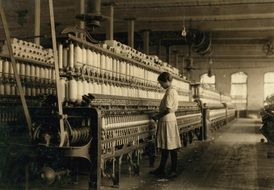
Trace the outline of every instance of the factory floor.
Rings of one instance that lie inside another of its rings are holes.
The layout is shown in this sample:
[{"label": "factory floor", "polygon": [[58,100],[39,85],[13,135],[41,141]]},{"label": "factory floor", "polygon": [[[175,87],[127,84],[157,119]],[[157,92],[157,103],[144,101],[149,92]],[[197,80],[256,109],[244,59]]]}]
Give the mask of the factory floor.
[{"label": "factory floor", "polygon": [[[267,152],[274,152],[274,147],[265,142],[261,142],[264,137],[259,133],[260,120],[248,119],[238,119],[225,126],[211,134],[210,139],[204,142],[197,141],[185,148],[181,149],[178,155],[178,168],[179,174],[176,178],[168,180],[166,179],[158,179],[148,173],[154,168],[149,167],[147,156],[141,159],[140,176],[129,176],[127,169],[124,164],[120,184],[119,190],[210,190],[269,190],[274,189],[274,159],[267,158]],[[51,187],[35,188],[30,185],[30,190],[57,190],[61,189],[72,190],[88,190],[88,176],[79,179],[78,185],[62,185],[62,187]],[[103,180],[102,190],[112,190],[119,189],[111,187],[110,180]],[[155,166],[158,166],[159,160],[158,155]],[[170,164],[168,163],[167,170]]]},{"label": "factory floor", "polygon": [[[267,190],[274,189],[274,159],[267,158],[267,152],[274,152],[274,147],[260,140],[265,138],[259,133],[260,120],[248,119],[237,119],[213,134],[208,142],[197,142],[181,150],[179,154],[179,175],[177,178],[170,180],[156,178],[147,173],[152,169],[147,166],[146,161],[142,164],[140,177],[132,176],[122,175],[120,190],[126,190],[130,189],[139,190],[222,190]],[[105,186],[101,188],[105,190],[114,189]]]}]

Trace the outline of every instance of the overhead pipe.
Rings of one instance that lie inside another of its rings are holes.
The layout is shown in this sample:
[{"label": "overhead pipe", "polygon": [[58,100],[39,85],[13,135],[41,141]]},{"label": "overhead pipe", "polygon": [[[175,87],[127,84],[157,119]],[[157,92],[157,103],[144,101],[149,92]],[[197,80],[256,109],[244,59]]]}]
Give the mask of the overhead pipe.
[{"label": "overhead pipe", "polygon": [[187,34],[186,38],[188,42],[192,44],[192,50],[198,54],[203,56],[207,54],[210,55],[212,54],[213,50],[211,43],[212,41],[211,34],[194,29],[191,29]]},{"label": "overhead pipe", "polygon": [[87,12],[83,14],[77,15],[76,18],[80,20],[85,22],[86,27],[92,30],[94,30],[96,28],[101,26],[100,21],[102,20],[101,9],[101,0],[88,0],[87,3]]}]

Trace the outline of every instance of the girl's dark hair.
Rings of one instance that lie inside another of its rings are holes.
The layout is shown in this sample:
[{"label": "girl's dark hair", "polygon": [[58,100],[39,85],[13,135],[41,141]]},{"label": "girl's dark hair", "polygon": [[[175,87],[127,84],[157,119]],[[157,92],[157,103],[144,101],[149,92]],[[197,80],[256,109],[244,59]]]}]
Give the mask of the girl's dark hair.
[{"label": "girl's dark hair", "polygon": [[158,77],[158,81],[165,82],[169,82],[167,81],[172,82],[173,78],[171,74],[167,72],[162,72]]}]

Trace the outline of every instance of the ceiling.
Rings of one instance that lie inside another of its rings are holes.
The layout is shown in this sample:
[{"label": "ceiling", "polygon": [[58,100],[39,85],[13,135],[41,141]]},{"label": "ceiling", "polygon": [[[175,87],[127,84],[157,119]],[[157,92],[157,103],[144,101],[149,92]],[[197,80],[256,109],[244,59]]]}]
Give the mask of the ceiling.
[{"label": "ceiling", "polygon": [[[135,30],[137,34],[143,30],[148,29],[159,38],[166,38],[173,42],[180,38],[180,33],[183,26],[189,27],[212,33],[213,39],[217,42],[222,42],[259,41],[274,38],[274,0],[194,0],[115,0],[114,13],[114,32],[121,35],[127,32],[127,18],[135,18]],[[34,0],[2,0],[7,17],[12,37],[24,38],[34,36]],[[70,0],[55,0],[54,6],[57,34],[61,32],[65,27],[73,25],[79,25],[79,21],[74,18],[80,11],[80,1]],[[48,0],[41,0],[41,33],[46,36],[50,36]],[[108,8],[102,5],[102,13],[106,18],[101,24],[102,26],[93,32],[97,34],[105,34],[108,14]],[[4,39],[2,27],[0,25],[0,40]],[[108,0],[102,0],[102,4],[110,2]]]}]

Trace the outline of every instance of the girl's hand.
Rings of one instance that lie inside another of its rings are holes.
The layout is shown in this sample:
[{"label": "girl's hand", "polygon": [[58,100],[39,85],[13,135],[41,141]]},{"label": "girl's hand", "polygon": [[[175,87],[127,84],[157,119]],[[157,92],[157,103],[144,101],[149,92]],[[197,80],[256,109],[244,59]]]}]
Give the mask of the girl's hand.
[{"label": "girl's hand", "polygon": [[153,115],[152,118],[155,122],[156,121],[158,120],[158,115]]}]

